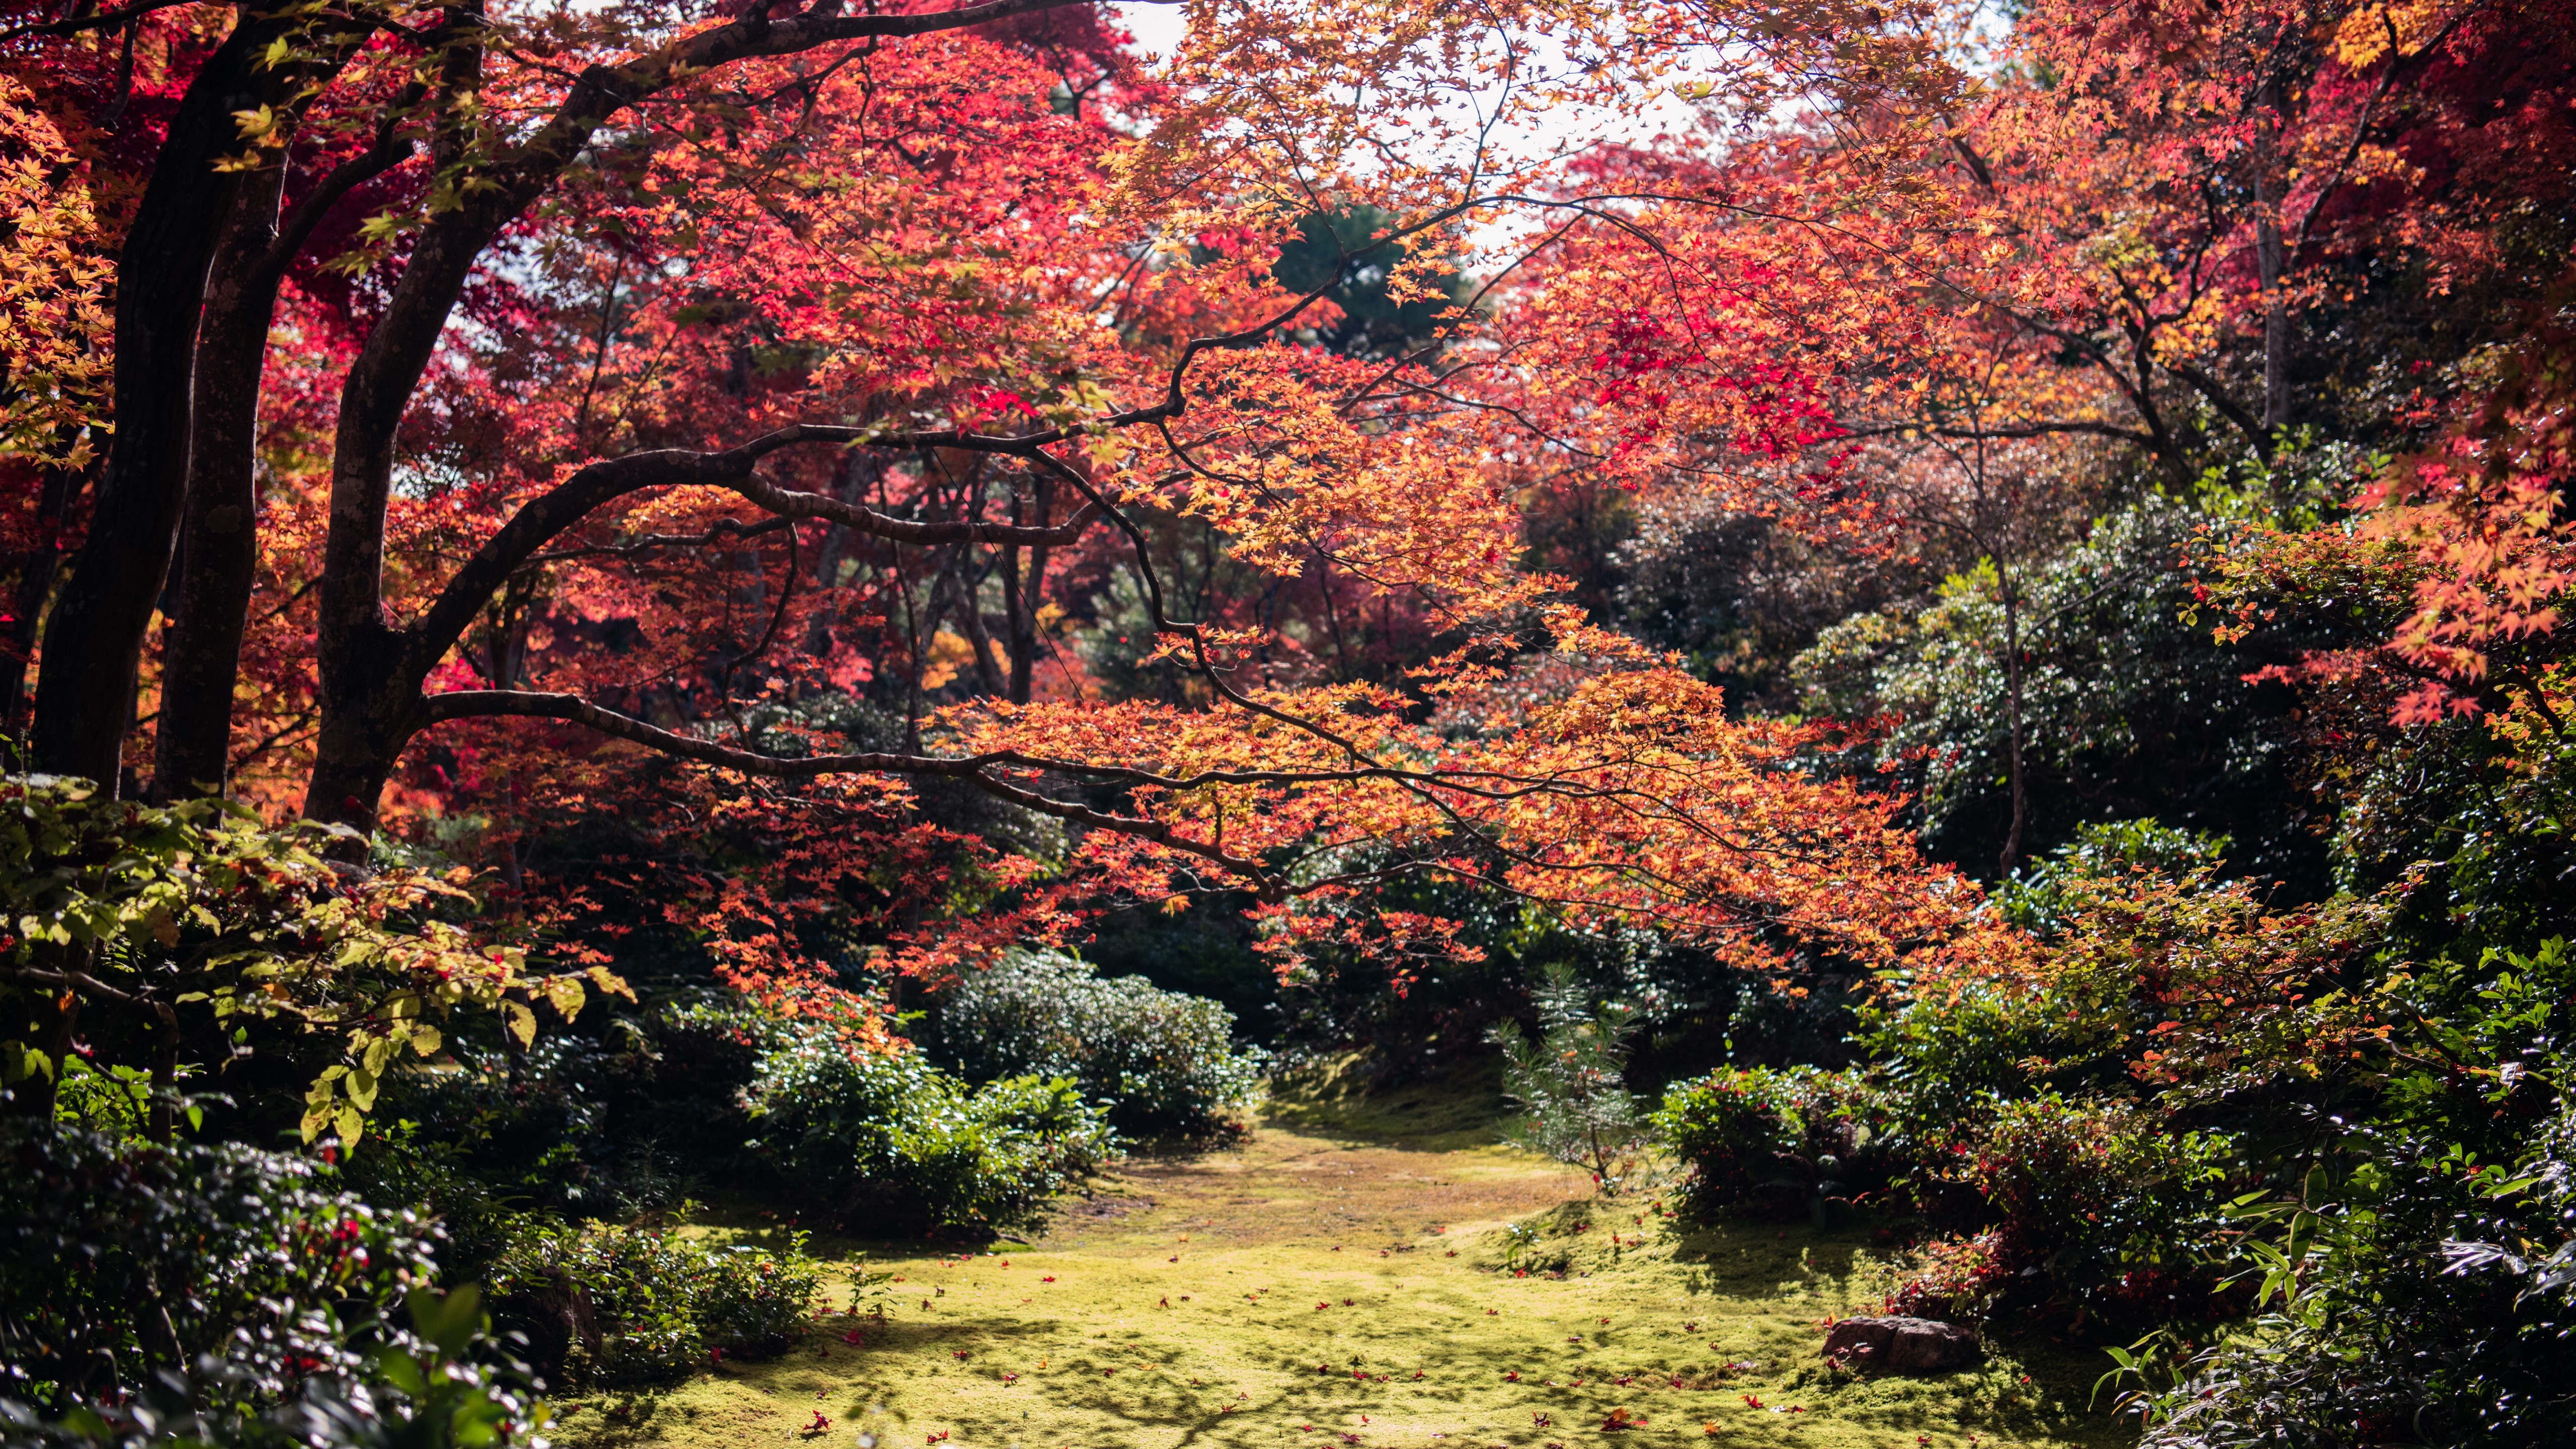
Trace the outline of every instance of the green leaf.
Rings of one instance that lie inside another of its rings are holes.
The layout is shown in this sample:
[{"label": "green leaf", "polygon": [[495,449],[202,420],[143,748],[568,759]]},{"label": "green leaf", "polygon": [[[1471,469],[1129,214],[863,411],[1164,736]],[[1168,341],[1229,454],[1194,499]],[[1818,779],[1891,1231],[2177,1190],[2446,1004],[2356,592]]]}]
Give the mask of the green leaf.
[{"label": "green leaf", "polygon": [[416,1332],[450,1358],[460,1355],[469,1344],[480,1320],[479,1289],[471,1283],[444,1294],[425,1288],[412,1290],[405,1299]]},{"label": "green leaf", "polygon": [[[429,1390],[420,1365],[411,1355],[392,1349],[384,1349],[377,1355],[377,1366],[382,1376],[407,1395],[415,1399],[427,1398]],[[419,1313],[415,1310],[415,1321]]]}]

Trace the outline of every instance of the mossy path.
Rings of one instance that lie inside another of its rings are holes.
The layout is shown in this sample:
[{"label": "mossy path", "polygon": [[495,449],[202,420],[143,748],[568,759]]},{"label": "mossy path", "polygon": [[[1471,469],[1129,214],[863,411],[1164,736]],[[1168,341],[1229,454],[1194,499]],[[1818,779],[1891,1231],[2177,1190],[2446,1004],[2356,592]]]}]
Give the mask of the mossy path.
[{"label": "mossy path", "polygon": [[1240,1449],[1286,1445],[1544,1449],[1551,1445],[2028,1446],[2125,1442],[2106,1418],[2082,1412],[2096,1354],[2065,1349],[2027,1360],[2000,1352],[1977,1370],[1932,1380],[1829,1381],[1818,1356],[1820,1322],[1868,1303],[1879,1271],[1864,1249],[1867,1233],[1743,1224],[1687,1231],[1654,1215],[1650,1201],[1594,1202],[1577,1174],[1491,1144],[1490,1116],[1449,1100],[1358,1109],[1312,1102],[1275,1106],[1245,1143],[1199,1155],[1131,1160],[1032,1243],[966,1255],[832,1240],[814,1245],[827,1260],[866,1246],[870,1267],[897,1275],[883,1318],[834,1316],[803,1346],[774,1361],[725,1366],[668,1392],[575,1398],[553,1434],[568,1449],[898,1449],[940,1443],[959,1449]]}]

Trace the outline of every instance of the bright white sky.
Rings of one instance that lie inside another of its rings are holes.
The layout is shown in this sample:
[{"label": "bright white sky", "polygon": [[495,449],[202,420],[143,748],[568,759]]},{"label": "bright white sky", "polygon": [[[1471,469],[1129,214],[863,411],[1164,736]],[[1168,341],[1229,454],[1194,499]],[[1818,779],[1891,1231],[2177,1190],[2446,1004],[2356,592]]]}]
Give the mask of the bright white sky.
[{"label": "bright white sky", "polygon": [[[1639,116],[1623,117],[1598,109],[1569,107],[1550,115],[1533,131],[1514,133],[1506,142],[1511,150],[1535,158],[1563,149],[1605,141],[1644,141],[1660,132],[1679,133],[1691,126],[1697,115],[1688,104],[1660,95]],[[1136,38],[1136,50],[1156,61],[1168,57],[1186,31],[1185,8],[1178,4],[1118,3],[1114,0],[1105,6]],[[1470,237],[1470,246],[1480,253],[1503,246],[1520,225],[1508,223]]]},{"label": "bright white sky", "polygon": [[[1119,3],[1115,0],[1104,7],[1136,36],[1138,51],[1158,61],[1169,56],[1185,32],[1186,17],[1181,4]],[[1690,124],[1694,114],[1689,106],[1661,95],[1642,117],[1621,123],[1614,134],[1616,139],[1642,139],[1662,130],[1678,130]],[[1571,109],[1559,124],[1549,126],[1537,144],[1557,145],[1578,136],[1600,137],[1606,117],[1604,113]]]}]

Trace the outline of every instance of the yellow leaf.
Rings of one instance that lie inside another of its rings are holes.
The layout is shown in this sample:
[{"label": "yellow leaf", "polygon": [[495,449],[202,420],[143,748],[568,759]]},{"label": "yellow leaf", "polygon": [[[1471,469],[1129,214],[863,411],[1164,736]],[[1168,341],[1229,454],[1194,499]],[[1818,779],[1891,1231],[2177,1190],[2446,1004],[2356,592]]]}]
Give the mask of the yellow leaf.
[{"label": "yellow leaf", "polygon": [[567,1023],[572,1022],[577,1016],[585,1001],[585,992],[580,980],[572,976],[555,976],[547,979],[544,990],[547,1000]]},{"label": "yellow leaf", "polygon": [[525,1005],[516,1001],[504,1001],[500,1004],[505,1020],[505,1026],[512,1036],[516,1037],[524,1049],[532,1046],[537,1024],[533,1012]]}]

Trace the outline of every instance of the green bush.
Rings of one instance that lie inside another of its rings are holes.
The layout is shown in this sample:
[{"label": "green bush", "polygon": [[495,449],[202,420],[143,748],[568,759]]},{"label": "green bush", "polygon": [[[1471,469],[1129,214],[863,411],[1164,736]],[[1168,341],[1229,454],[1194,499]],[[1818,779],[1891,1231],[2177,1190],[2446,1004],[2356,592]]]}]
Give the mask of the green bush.
[{"label": "green bush", "polygon": [[699,1243],[659,1227],[563,1224],[530,1219],[491,1268],[496,1325],[522,1334],[538,1371],[575,1384],[626,1385],[672,1381],[720,1356],[757,1357],[779,1352],[798,1338],[821,1287],[820,1268],[803,1252],[801,1235],[785,1254]]},{"label": "green bush", "polygon": [[342,1182],[364,1200],[394,1213],[409,1210],[432,1219],[441,1237],[439,1260],[442,1281],[452,1286],[479,1281],[508,1242],[522,1215],[507,1208],[489,1185],[463,1168],[466,1150],[457,1143],[431,1139],[414,1120],[376,1121],[361,1147],[338,1165]]},{"label": "green bush", "polygon": [[2143,1316],[2179,1320],[2214,1317],[2217,1263],[2231,1225],[2224,1212],[2235,1141],[2220,1133],[2171,1131],[2156,1117],[2125,1102],[2078,1104],[2053,1095],[2000,1103],[1927,1143],[1931,1181],[1971,1187],[1983,1203],[1982,1222],[1992,1224],[1985,1251],[2009,1280],[2004,1299],[2122,1320]]},{"label": "green bush", "polygon": [[2018,869],[1997,887],[1992,898],[1998,914],[2017,927],[2054,939],[2076,925],[2077,901],[2070,899],[2071,890],[2086,882],[2112,879],[2136,870],[2148,870],[2178,877],[2221,867],[2233,842],[2226,836],[2168,826],[2151,817],[2133,820],[2079,825],[2071,840],[2026,869]]},{"label": "green bush", "polygon": [[0,1118],[0,1162],[8,1171],[8,1190],[0,1195],[0,1393],[49,1415],[83,1404],[115,1401],[154,1385],[163,1372],[186,1376],[207,1358],[229,1366],[203,1386],[225,1400],[195,1409],[249,1412],[276,1402],[311,1375],[352,1374],[382,1335],[378,1322],[408,1287],[434,1275],[431,1231],[409,1213],[388,1213],[320,1186],[321,1164],[234,1145],[133,1146],[74,1126]]},{"label": "green bush", "polygon": [[2264,1242],[2253,1250],[2265,1271],[2259,1318],[2180,1366],[2179,1384],[2148,1383],[2128,1407],[2145,1410],[2155,1449],[2252,1449],[2256,1446],[2405,1442],[2484,1448],[2576,1442],[2576,1246],[2576,1059],[2576,952],[2554,937],[2527,953],[2484,949],[2474,961],[2429,962],[2384,988],[2414,1023],[2414,1050],[2382,1086],[2375,1118],[2329,1121],[2294,1199],[2276,1203]]},{"label": "green bush", "polygon": [[915,1049],[885,1055],[855,1051],[819,1032],[764,1054],[746,1096],[760,1137],[755,1143],[813,1212],[878,1233],[1005,1230],[1034,1221],[1053,1197],[1089,1175],[1116,1147],[1115,1133],[1069,1078],[1014,1077],[973,1087],[939,1070]]},{"label": "green bush", "polygon": [[1017,1076],[1067,1077],[1107,1107],[1109,1123],[1126,1134],[1200,1136],[1232,1126],[1258,1094],[1268,1057],[1258,1049],[1233,1045],[1235,1017],[1215,1001],[1160,989],[1138,975],[1101,980],[1087,963],[1058,953],[1012,952],[997,965],[961,980],[941,998],[934,1040],[943,1058],[978,1082]]},{"label": "green bush", "polygon": [[1652,1121],[1659,1134],[1689,1170],[1684,1192],[1690,1208],[1703,1218],[1728,1207],[1747,1204],[1776,1213],[1801,1210],[1822,1218],[1832,1207],[1881,1192],[1911,1164],[1895,1104],[1887,1092],[1855,1073],[1793,1068],[1726,1068],[1670,1088]]},{"label": "green bush", "polygon": [[[446,1063],[395,1070],[383,1079],[375,1115],[403,1140],[381,1156],[371,1142],[352,1159],[353,1173],[370,1181],[392,1174],[409,1182],[404,1202],[432,1200],[450,1219],[451,1235],[464,1233],[465,1199],[476,1192],[518,1208],[621,1221],[667,1210],[689,1195],[695,1177],[734,1179],[745,1165],[743,1143],[750,1134],[739,1100],[761,1052],[794,1034],[791,1024],[742,1002],[657,1003],[624,1015],[593,1014],[578,1028],[550,1033],[524,1048],[493,1033],[481,1042],[451,1033]],[[482,1259],[462,1263],[470,1274]]]},{"label": "green bush", "polygon": [[523,1443],[542,1449],[550,1411],[536,1396],[523,1366],[508,1359],[487,1335],[478,1292],[471,1286],[446,1295],[421,1287],[404,1296],[410,1331],[395,1333],[350,1374],[319,1373],[303,1378],[292,1397],[260,1407],[247,1387],[255,1372],[211,1354],[201,1356],[191,1371],[162,1371],[138,1393],[48,1414],[28,1402],[0,1395],[0,1442],[19,1449],[494,1449]]}]

